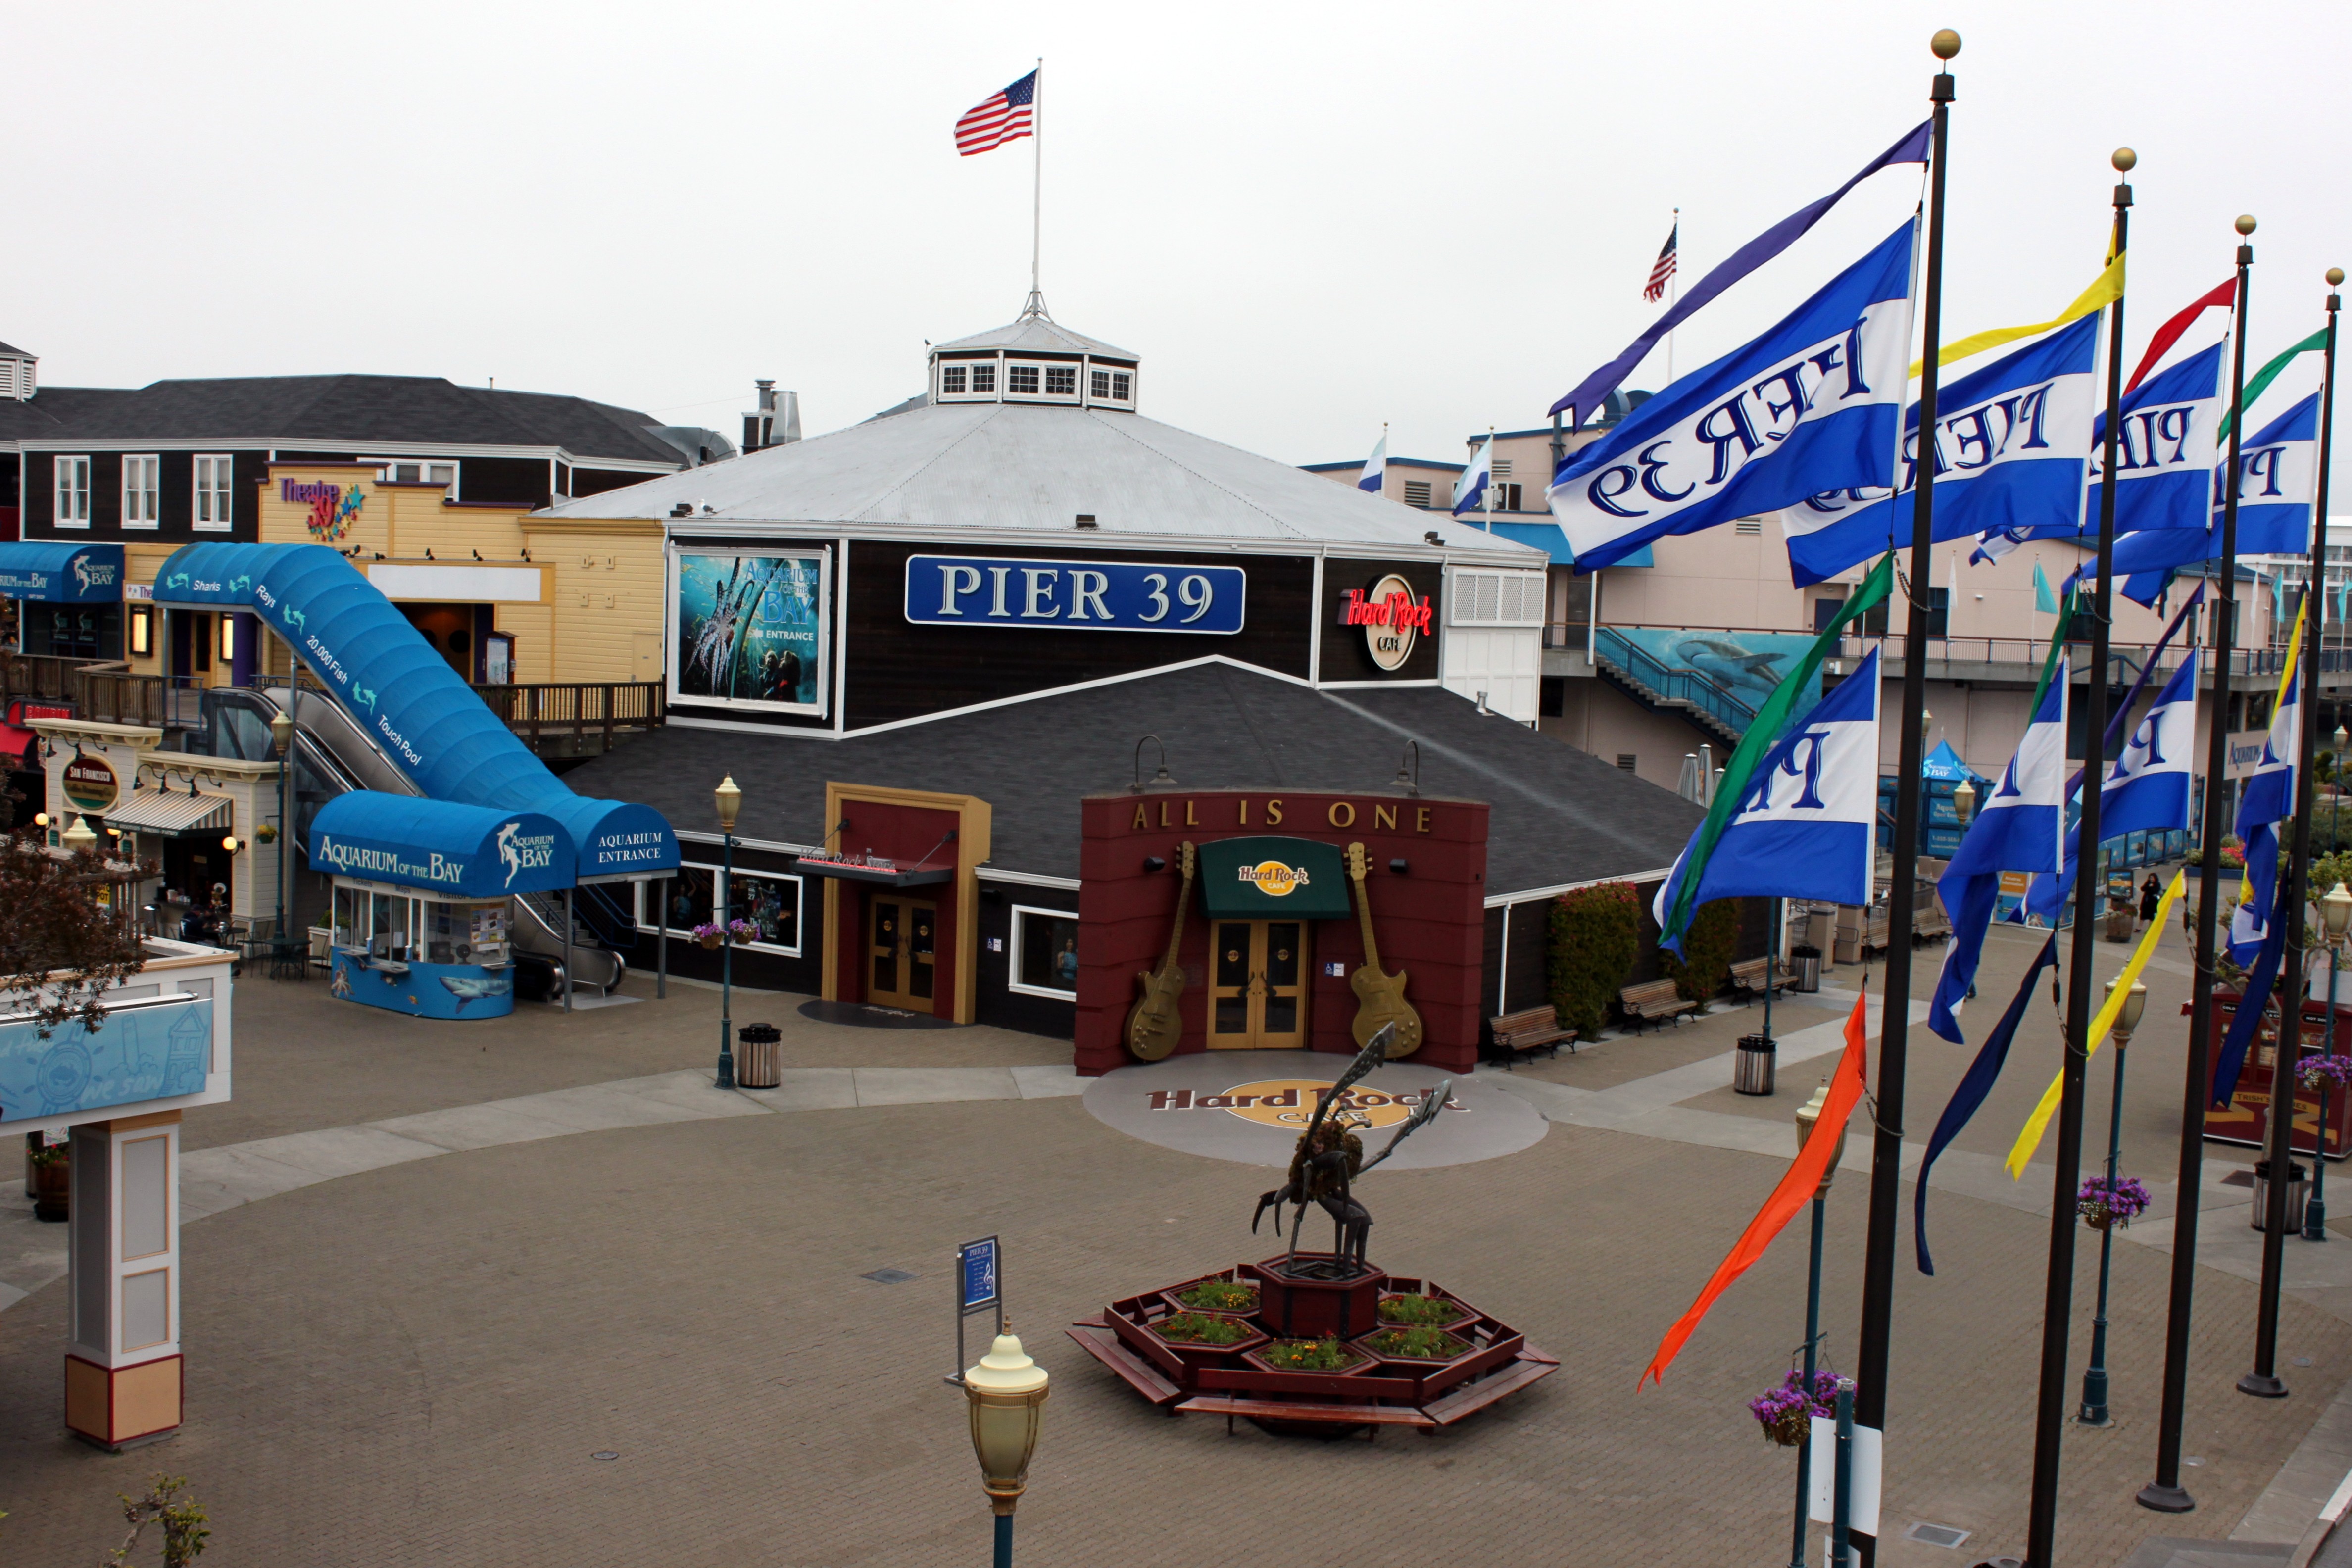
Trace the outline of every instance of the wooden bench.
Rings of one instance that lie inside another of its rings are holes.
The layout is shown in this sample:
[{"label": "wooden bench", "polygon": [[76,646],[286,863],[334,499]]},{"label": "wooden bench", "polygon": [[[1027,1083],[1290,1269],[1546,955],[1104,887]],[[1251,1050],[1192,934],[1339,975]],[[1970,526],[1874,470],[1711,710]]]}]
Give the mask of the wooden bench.
[{"label": "wooden bench", "polygon": [[1488,1019],[1494,1044],[1492,1059],[1501,1060],[1508,1068],[1519,1055],[1541,1050],[1555,1057],[1559,1045],[1567,1044],[1574,1056],[1578,1032],[1559,1025],[1554,1009],[1549,1004]]},{"label": "wooden bench", "polygon": [[1622,988],[1620,994],[1621,1007],[1638,1033],[1642,1025],[1671,1018],[1678,1024],[1682,1014],[1696,1012],[1696,1004],[1679,996],[1675,981],[1660,980],[1652,983]]},{"label": "wooden bench", "polygon": [[1744,1004],[1767,991],[1777,992],[1786,988],[1791,977],[1785,972],[1775,973],[1774,962],[1768,956],[1733,964],[1729,971],[1729,979],[1733,988],[1741,994]]}]

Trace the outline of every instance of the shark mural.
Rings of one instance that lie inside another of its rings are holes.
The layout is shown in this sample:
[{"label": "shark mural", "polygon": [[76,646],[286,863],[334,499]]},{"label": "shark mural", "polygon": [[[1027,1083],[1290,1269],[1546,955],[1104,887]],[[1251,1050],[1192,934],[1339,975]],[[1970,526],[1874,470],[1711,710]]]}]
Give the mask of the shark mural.
[{"label": "shark mural", "polygon": [[[1816,640],[1807,634],[1759,631],[1717,632],[1661,627],[1620,627],[1621,636],[1669,671],[1687,671],[1699,677],[1749,710],[1760,706]],[[1794,713],[1801,716],[1821,700],[1820,676],[1814,675],[1809,690],[1801,696]]]}]

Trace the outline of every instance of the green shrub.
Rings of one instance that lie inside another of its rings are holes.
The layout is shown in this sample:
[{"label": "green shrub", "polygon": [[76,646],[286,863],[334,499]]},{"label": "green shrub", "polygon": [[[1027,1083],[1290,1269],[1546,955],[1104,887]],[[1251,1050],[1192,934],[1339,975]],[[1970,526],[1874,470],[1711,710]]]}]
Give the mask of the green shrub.
[{"label": "green shrub", "polygon": [[1559,1022],[1590,1040],[1606,1026],[1616,993],[1627,983],[1638,956],[1642,922],[1637,893],[1632,883],[1615,882],[1572,890],[1559,895],[1551,912],[1548,971],[1552,1001]]},{"label": "green shrub", "polygon": [[1696,910],[1684,941],[1685,958],[1678,961],[1670,951],[1660,949],[1661,975],[1675,980],[1680,997],[1696,1003],[1701,1013],[1707,1011],[1709,1002],[1726,984],[1739,931],[1739,905],[1736,900],[1727,899],[1711,901]]}]

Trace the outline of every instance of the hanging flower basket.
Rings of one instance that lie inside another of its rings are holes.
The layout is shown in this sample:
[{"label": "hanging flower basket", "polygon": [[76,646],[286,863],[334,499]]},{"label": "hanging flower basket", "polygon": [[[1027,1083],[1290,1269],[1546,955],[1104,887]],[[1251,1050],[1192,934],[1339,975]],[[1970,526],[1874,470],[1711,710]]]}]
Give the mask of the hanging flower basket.
[{"label": "hanging flower basket", "polygon": [[692,928],[691,935],[705,949],[715,950],[721,946],[726,939],[723,928],[714,922],[707,922]]},{"label": "hanging flower basket", "polygon": [[729,921],[726,929],[730,940],[738,943],[747,943],[760,939],[762,933],[760,927],[750,920],[735,919]]},{"label": "hanging flower basket", "polygon": [[2150,1201],[2147,1189],[2135,1178],[2119,1178],[2111,1191],[2103,1175],[2084,1180],[2078,1193],[2078,1215],[2088,1227],[2102,1231],[2119,1225],[2127,1226],[2130,1221],[2147,1209]]},{"label": "hanging flower basket", "polygon": [[1844,1382],[1831,1371],[1816,1371],[1811,1396],[1805,1392],[1803,1373],[1791,1369],[1781,1384],[1749,1401],[1748,1407],[1758,1421],[1767,1440],[1781,1447],[1798,1447],[1808,1441],[1811,1418],[1834,1416],[1835,1398]]},{"label": "hanging flower basket", "polygon": [[2296,1072],[2299,1082],[2305,1089],[2338,1089],[2352,1085],[2352,1057],[2320,1054],[2305,1057],[2297,1063]]}]

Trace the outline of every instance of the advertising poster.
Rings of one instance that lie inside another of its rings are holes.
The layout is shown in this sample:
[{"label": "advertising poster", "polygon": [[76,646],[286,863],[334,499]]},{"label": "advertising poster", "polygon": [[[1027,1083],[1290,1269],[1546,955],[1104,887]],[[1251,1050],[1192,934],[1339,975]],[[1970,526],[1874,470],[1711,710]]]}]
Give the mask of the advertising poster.
[{"label": "advertising poster", "polygon": [[[1622,627],[1617,632],[1668,677],[1684,672],[1702,679],[1751,712],[1759,707],[1815,642],[1813,635],[1749,631],[1716,632],[1659,627]],[[1820,677],[1817,673],[1792,710],[1792,718],[1802,718],[1821,699]],[[1667,695],[1687,695],[1679,689],[1667,689]]]},{"label": "advertising poster", "polygon": [[713,700],[782,711],[824,713],[826,684],[824,628],[828,582],[824,554],[682,552],[677,559],[672,697]]}]

